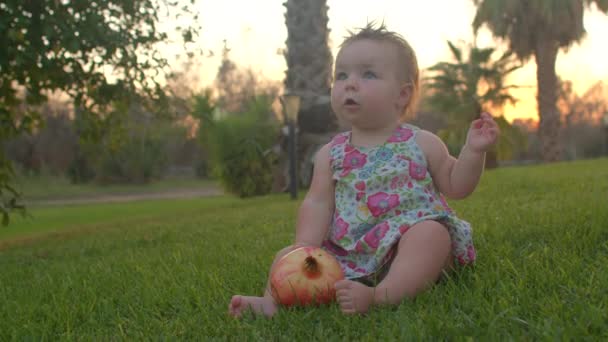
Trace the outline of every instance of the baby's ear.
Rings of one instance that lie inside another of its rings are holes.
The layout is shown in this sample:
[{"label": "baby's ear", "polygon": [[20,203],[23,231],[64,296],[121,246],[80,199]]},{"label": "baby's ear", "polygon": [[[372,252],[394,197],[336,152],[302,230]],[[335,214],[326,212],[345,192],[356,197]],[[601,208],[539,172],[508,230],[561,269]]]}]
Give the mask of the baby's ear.
[{"label": "baby's ear", "polygon": [[398,103],[401,108],[405,108],[409,103],[412,95],[412,85],[409,83],[404,83],[401,87],[399,92]]}]

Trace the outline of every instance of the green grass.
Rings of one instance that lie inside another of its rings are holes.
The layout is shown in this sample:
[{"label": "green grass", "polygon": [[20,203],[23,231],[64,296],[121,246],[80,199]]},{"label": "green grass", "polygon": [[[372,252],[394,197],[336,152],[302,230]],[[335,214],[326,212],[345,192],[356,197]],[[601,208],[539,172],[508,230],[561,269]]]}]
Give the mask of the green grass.
[{"label": "green grass", "polygon": [[218,196],[210,198],[197,200],[189,199],[154,200],[118,203],[112,203],[59,206],[45,206],[29,208],[25,217],[20,216],[16,214],[11,217],[11,224],[5,227],[0,227],[0,247],[22,243],[25,240],[37,240],[46,238],[50,236],[59,236],[79,234],[83,232],[93,232],[117,225],[145,225],[151,222],[169,222],[177,217],[184,216],[200,215],[201,209],[206,207],[212,210],[226,206],[245,205],[246,201],[240,203],[229,197]]},{"label": "green grass", "polygon": [[204,180],[193,178],[185,178],[173,177],[151,182],[147,184],[140,184],[100,185],[92,183],[82,184],[72,184],[67,178],[47,175],[37,176],[27,176],[19,175],[17,178],[17,188],[23,195],[26,202],[38,201],[96,197],[106,195],[137,194],[164,192],[170,190],[190,190],[201,189],[215,186],[216,182],[209,180]]},{"label": "green grass", "polygon": [[[464,269],[415,299],[392,308],[376,308],[365,316],[343,316],[335,305],[318,308],[283,310],[273,320],[255,319],[234,320],[227,315],[228,300],[235,293],[259,294],[266,280],[266,272],[275,252],[291,241],[298,202],[289,202],[284,194],[245,201],[227,197],[174,201],[150,201],[126,204],[89,205],[32,209],[33,220],[18,219],[0,238],[4,243],[0,250],[0,339],[135,339],[154,338],[256,340],[364,340],[457,338],[558,340],[579,339],[606,340],[608,333],[608,159],[504,169],[486,172],[477,192],[466,200],[451,203],[461,216],[473,224],[478,257],[477,266]],[[27,241],[19,238],[20,231],[31,236]]]}]

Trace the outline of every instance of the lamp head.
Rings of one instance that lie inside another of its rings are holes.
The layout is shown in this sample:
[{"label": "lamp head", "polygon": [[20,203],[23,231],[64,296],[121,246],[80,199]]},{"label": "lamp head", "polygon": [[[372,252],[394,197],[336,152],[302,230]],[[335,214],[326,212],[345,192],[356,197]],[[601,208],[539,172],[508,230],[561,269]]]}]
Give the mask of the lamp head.
[{"label": "lamp head", "polygon": [[300,96],[292,93],[286,93],[281,96],[280,100],[284,110],[284,114],[286,119],[296,122],[300,106]]}]

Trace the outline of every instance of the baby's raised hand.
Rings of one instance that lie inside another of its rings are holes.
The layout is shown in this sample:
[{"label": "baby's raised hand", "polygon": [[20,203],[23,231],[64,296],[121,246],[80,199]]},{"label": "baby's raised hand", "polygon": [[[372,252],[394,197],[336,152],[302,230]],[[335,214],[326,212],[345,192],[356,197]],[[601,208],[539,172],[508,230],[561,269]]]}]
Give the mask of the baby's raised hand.
[{"label": "baby's raised hand", "polygon": [[467,135],[467,147],[473,151],[482,153],[488,151],[497,141],[500,134],[499,128],[497,124],[489,113],[484,112],[479,119],[477,119],[472,122]]}]

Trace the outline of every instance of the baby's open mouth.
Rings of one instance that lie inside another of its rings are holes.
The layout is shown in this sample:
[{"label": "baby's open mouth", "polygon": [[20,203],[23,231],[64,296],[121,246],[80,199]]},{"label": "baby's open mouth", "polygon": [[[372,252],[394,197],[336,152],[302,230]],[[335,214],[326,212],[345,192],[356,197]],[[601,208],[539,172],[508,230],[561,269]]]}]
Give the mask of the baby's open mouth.
[{"label": "baby's open mouth", "polygon": [[347,105],[355,105],[359,104],[353,99],[349,98],[345,100],[344,104]]}]

